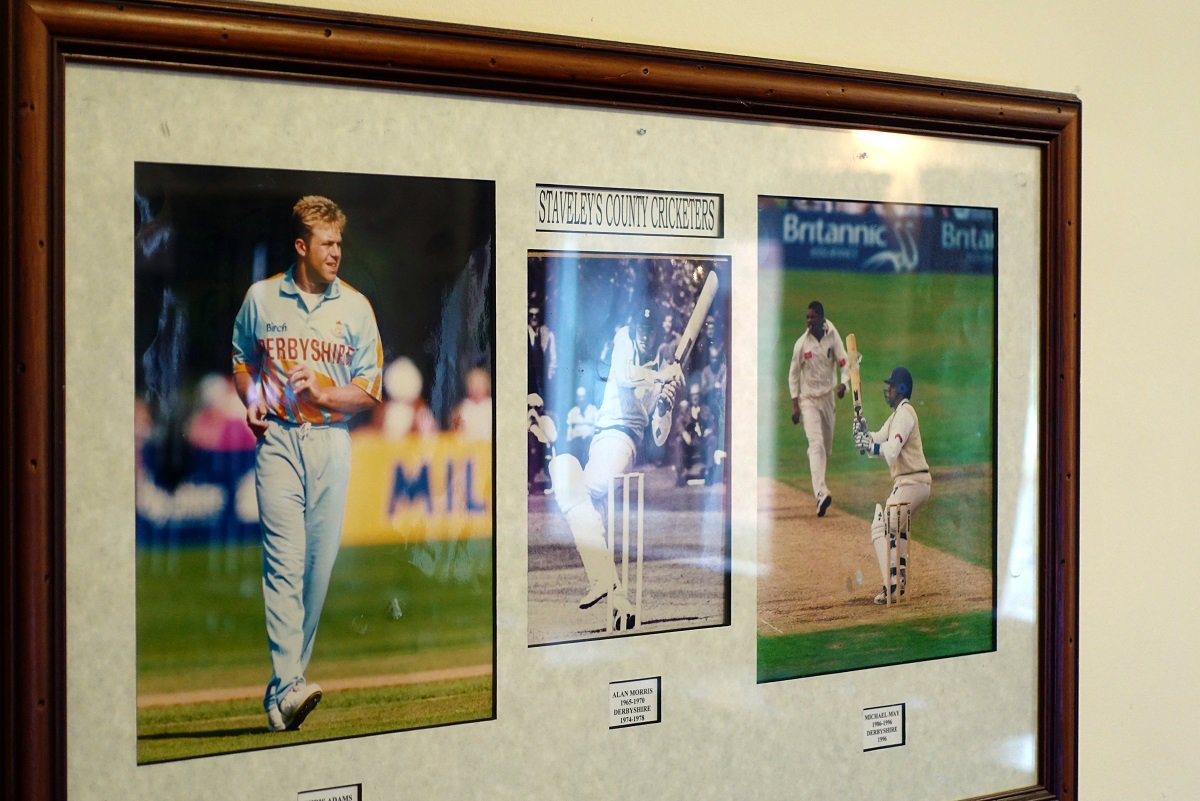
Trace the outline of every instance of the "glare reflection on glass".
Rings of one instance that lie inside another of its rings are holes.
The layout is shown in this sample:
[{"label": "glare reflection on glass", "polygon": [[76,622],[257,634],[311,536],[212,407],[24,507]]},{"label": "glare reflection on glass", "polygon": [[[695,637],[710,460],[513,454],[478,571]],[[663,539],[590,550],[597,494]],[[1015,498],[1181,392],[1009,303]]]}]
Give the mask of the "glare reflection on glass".
[{"label": "glare reflection on glass", "polygon": [[1028,402],[1024,411],[1025,423],[1022,441],[1018,494],[1014,510],[1013,536],[1008,556],[1008,568],[1004,574],[998,601],[998,613],[1000,617],[1033,623],[1036,619],[1035,599],[1036,595],[1036,542],[1038,454],[1037,357],[1036,349],[1030,349],[1031,363],[1027,372],[1029,384],[1027,392]]},{"label": "glare reflection on glass", "polygon": [[997,752],[997,761],[1001,764],[1032,775],[1036,768],[1035,739],[1033,734],[1026,734],[1007,739],[999,744]]}]

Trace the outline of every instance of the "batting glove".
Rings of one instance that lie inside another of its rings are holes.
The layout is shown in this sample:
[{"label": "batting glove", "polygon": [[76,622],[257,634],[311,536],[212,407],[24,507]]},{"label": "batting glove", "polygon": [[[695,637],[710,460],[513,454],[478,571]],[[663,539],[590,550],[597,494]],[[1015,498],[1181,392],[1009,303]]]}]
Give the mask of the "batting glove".
[{"label": "batting glove", "polygon": [[864,454],[868,452],[872,444],[872,439],[869,432],[862,429],[856,426],[854,430],[854,443],[860,454]]}]

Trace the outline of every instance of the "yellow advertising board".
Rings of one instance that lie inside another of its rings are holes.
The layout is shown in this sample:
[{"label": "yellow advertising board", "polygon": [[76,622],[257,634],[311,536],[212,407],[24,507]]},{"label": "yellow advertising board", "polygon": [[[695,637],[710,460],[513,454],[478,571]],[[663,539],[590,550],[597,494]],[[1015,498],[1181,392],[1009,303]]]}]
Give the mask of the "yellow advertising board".
[{"label": "yellow advertising board", "polygon": [[344,545],[403,543],[488,537],[492,536],[492,443],[465,440],[451,433],[390,439],[375,432],[361,431],[353,434],[351,476],[343,535]]}]

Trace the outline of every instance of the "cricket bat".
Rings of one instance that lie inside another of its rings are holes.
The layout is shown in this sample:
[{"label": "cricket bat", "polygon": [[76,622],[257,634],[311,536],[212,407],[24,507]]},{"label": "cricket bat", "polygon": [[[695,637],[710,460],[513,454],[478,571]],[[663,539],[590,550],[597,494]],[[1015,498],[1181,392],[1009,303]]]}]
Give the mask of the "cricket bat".
[{"label": "cricket bat", "polygon": [[856,336],[853,332],[846,336],[847,357],[849,362],[849,373],[852,402],[855,419],[861,419],[863,410],[861,388],[861,381],[859,363],[859,354],[857,349]]},{"label": "cricket bat", "polygon": [[[701,328],[714,300],[718,287],[718,279],[715,272],[709,272],[697,298],[695,306],[676,347],[672,360],[660,370],[656,382],[661,385],[674,381],[683,382],[683,363],[689,356],[697,340]],[[656,414],[652,421],[652,431],[655,442],[661,445],[666,439],[668,431],[660,426],[669,426],[669,419]]]},{"label": "cricket bat", "polygon": [[718,288],[718,280],[715,272],[710,271],[697,298],[696,304],[676,348],[673,360],[677,364],[683,362],[689,355],[698,337],[700,330],[709,311]]}]

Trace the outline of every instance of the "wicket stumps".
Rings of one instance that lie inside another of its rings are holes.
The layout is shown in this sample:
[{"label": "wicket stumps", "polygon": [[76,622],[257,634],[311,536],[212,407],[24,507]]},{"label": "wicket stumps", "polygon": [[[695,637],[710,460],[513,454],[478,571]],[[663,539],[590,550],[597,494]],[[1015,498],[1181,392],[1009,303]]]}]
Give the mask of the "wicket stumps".
[{"label": "wicket stumps", "polygon": [[911,554],[909,537],[911,520],[911,505],[908,501],[888,505],[885,509],[885,528],[888,553],[889,583],[885,590],[886,604],[901,603],[907,595],[907,580],[911,563]]},{"label": "wicket stumps", "polygon": [[[620,533],[621,545],[621,585],[632,607],[635,624],[641,622],[644,528],[644,472],[615,474],[610,480],[608,497],[607,542],[610,556],[615,562],[618,535],[616,498],[618,483],[621,489]],[[636,488],[636,540],[634,593],[629,596],[629,580],[631,525],[631,487]],[[608,594],[608,630],[614,631],[613,592]]]}]

